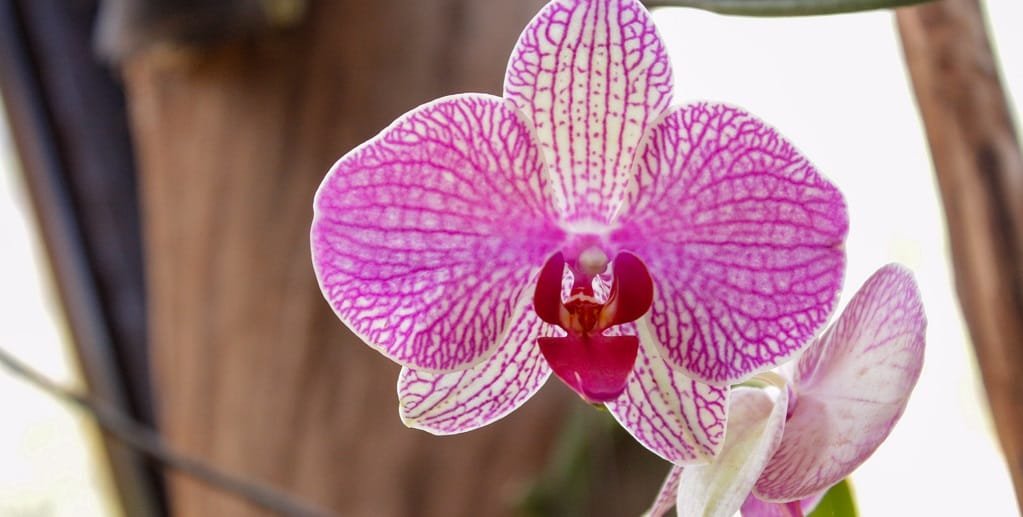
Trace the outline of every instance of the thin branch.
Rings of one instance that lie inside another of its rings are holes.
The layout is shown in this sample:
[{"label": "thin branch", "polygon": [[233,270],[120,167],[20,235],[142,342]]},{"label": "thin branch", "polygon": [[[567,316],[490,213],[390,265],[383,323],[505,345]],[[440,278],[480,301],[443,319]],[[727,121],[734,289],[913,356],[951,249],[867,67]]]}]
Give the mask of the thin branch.
[{"label": "thin branch", "polygon": [[104,431],[123,443],[156,459],[164,465],[254,504],[280,515],[317,517],[331,515],[328,511],[314,506],[274,488],[229,474],[195,458],[178,453],[169,447],[156,432],[140,424],[101,402],[71,391],[59,385],[19,360],[0,347],[0,363],[15,375],[55,397],[89,412]]},{"label": "thin branch", "polygon": [[646,0],[642,2],[648,7],[689,7],[729,15],[764,17],[801,16],[838,14],[899,7],[929,2],[934,0]]}]

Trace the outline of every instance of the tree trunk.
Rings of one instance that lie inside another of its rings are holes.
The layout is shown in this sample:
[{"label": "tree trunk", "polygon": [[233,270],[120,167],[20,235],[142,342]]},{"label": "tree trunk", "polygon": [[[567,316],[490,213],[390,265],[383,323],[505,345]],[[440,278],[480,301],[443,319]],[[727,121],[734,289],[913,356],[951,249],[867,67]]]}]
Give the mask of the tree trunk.
[{"label": "tree trunk", "polygon": [[[488,515],[509,513],[546,461],[570,398],[565,390],[548,388],[521,410],[497,425],[466,435],[440,438],[403,427],[398,417],[395,389],[398,367],[363,344],[343,328],[319,293],[310,264],[308,236],[314,190],[331,164],[345,152],[372,136],[405,111],[432,98],[463,91],[499,92],[508,55],[519,32],[541,1],[472,0],[338,1],[313,2],[305,22],[291,31],[202,49],[151,48],[133,55],[124,67],[140,168],[148,271],[152,344],[161,429],[171,444],[227,470],[277,485],[344,515]],[[177,515],[241,515],[255,509],[175,474],[169,480],[171,506]]]},{"label": "tree trunk", "polygon": [[897,11],[898,24],[919,107],[924,121],[946,213],[958,295],[974,344],[997,430],[1014,482],[1018,500],[1023,493],[1023,310],[1023,159],[977,0],[948,0]]}]

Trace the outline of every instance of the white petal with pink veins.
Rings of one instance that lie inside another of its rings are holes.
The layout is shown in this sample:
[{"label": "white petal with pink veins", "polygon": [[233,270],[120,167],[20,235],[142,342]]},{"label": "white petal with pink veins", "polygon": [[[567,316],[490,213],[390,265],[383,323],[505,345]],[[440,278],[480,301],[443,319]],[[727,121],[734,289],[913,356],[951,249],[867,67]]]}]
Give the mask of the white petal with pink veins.
[{"label": "white petal with pink veins", "polygon": [[522,405],[545,384],[551,372],[536,343],[536,337],[542,335],[554,335],[555,328],[540,321],[531,308],[527,308],[504,342],[493,356],[481,363],[464,371],[445,374],[434,374],[403,368],[398,382],[399,410],[403,422],[408,426],[439,435],[456,434],[476,429],[497,421]]},{"label": "white petal with pink veins", "polygon": [[901,266],[889,265],[876,272],[853,298],[838,320],[799,360],[793,385],[796,394],[795,407],[787,424],[783,441],[756,487],[757,496],[765,500],[786,501],[808,497],[833,485],[847,476],[873,453],[888,435],[902,414],[922,368],[926,322],[919,291],[911,273]]},{"label": "white petal with pink veins", "polygon": [[468,94],[440,99],[411,111],[371,140],[341,158],[327,174],[316,195],[311,239],[314,268],[323,293],[341,320],[370,345],[400,364],[420,371],[451,372],[475,365],[493,353],[513,324],[516,310],[528,302],[533,289],[529,282],[564,237],[556,224],[541,154],[532,137],[528,122],[503,99],[486,95]]},{"label": "white petal with pink veins", "polygon": [[721,386],[737,382],[778,365],[800,352],[824,325],[832,311],[842,284],[845,260],[843,245],[848,225],[845,204],[839,191],[775,130],[741,109],[715,104],[696,104],[674,110],[652,129],[638,162],[634,185],[610,241],[620,249],[633,252],[645,262],[655,283],[655,297],[649,316],[640,322],[640,334],[649,334],[659,344],[662,357],[691,378]]},{"label": "white petal with pink veins", "polygon": [[511,56],[505,80],[505,94],[532,122],[552,173],[552,183],[565,219],[571,222],[609,223],[618,209],[632,174],[632,164],[646,129],[668,108],[672,93],[672,71],[664,46],[647,11],[638,0],[556,0],[548,3],[524,30]]},{"label": "white petal with pink veins", "polygon": [[[676,464],[704,463],[711,460],[721,448],[724,437],[729,388],[711,386],[690,379],[673,369],[659,357],[656,347],[641,337],[639,353],[625,392],[616,400],[606,405],[612,414],[625,429],[642,444],[661,457]],[[626,332],[634,332],[634,324],[621,326],[629,328]]]}]

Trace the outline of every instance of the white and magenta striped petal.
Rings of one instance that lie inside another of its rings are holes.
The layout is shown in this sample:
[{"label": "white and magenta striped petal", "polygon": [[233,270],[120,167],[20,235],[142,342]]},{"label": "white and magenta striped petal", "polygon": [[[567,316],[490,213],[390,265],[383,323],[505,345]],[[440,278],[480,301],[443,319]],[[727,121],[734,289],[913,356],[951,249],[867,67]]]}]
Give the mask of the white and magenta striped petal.
[{"label": "white and magenta striped petal", "polygon": [[311,239],[314,266],[322,291],[342,321],[371,346],[402,365],[421,371],[448,372],[469,367],[488,357],[510,329],[516,314],[532,293],[529,282],[564,236],[554,223],[542,159],[527,122],[501,98],[483,95],[462,95],[441,99],[413,110],[365,144],[347,154],[332,167],[317,192]]},{"label": "white and magenta striped petal", "polygon": [[669,107],[672,91],[672,70],[663,44],[648,13],[638,0],[556,0],[549,3],[524,30],[511,56],[505,80],[505,94],[532,122],[551,171],[553,187],[565,220],[569,222],[609,223],[618,209],[630,180],[633,161],[645,131]]},{"label": "white and magenta striped petal", "polygon": [[482,363],[463,371],[444,374],[434,374],[403,368],[398,381],[399,409],[400,415],[405,425],[439,435],[456,434],[476,429],[497,421],[522,405],[542,387],[552,373],[536,344],[537,335],[554,335],[556,328],[540,321],[530,307],[524,312],[496,353]]},{"label": "white and magenta striped petal", "polygon": [[843,245],[847,230],[847,213],[841,194],[777,132],[746,112],[724,105],[696,104],[671,112],[652,131],[637,164],[637,174],[618,228],[610,237],[620,249],[631,251],[644,260],[655,282],[655,298],[649,317],[640,320],[640,333],[650,333],[660,344],[662,357],[693,379],[718,385],[732,384],[787,360],[807,345],[832,312],[842,282],[845,260]]},{"label": "white and magenta striped petal", "polygon": [[661,517],[669,512],[676,504],[679,484],[683,471],[683,467],[673,465],[668,475],[662,485],[651,507],[643,515],[643,517]]},{"label": "white and magenta striped petal", "polygon": [[780,382],[773,398],[766,390],[755,388],[738,388],[732,391],[725,443],[720,455],[710,464],[686,467],[680,481],[677,504],[679,517],[731,517],[742,507],[761,473],[782,439],[788,402],[788,390]]},{"label": "white and magenta striped petal", "polygon": [[854,297],[839,319],[799,360],[794,383],[796,401],[782,443],[756,487],[757,496],[768,501],[787,501],[805,498],[828,488],[847,476],[873,453],[888,435],[902,414],[922,367],[926,321],[919,292],[911,273],[901,266],[889,265],[876,272]]},{"label": "white and magenta striped petal", "polygon": [[[659,357],[656,346],[641,337],[639,353],[625,391],[618,399],[606,405],[617,421],[640,443],[666,460],[678,465],[708,462],[718,453],[724,440],[729,388],[711,386],[690,379],[673,369]],[[622,327],[634,327],[630,324]]]}]

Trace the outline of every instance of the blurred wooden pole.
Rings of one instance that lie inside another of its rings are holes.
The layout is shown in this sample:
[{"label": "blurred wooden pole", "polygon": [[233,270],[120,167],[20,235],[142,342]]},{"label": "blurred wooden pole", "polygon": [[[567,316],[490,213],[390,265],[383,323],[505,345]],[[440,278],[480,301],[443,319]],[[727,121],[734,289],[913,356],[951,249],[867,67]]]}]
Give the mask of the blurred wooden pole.
[{"label": "blurred wooden pole", "polygon": [[897,19],[908,66],[927,134],[947,217],[957,289],[981,369],[995,424],[1014,482],[1018,501],[1023,494],[1023,159],[986,30],[983,14],[977,0],[947,0],[897,11]]},{"label": "blurred wooden pole", "polygon": [[[542,1],[470,0],[325,0],[311,3],[304,23],[283,33],[250,35],[246,41],[184,48],[157,45],[131,52],[124,71],[140,168],[150,301],[151,332],[161,430],[173,445],[225,469],[278,486],[345,515],[399,516],[422,515],[465,516],[510,514],[547,461],[569,403],[580,403],[559,387],[550,386],[523,409],[497,425],[462,436],[439,438],[405,428],[398,419],[395,386],[398,368],[345,331],[319,293],[310,264],[308,235],[313,192],[331,163],[415,105],[453,92],[476,91],[499,93],[506,60],[520,30]],[[255,510],[186,478],[169,476],[170,504],[176,515],[248,515]],[[603,489],[604,506],[597,514],[638,513],[656,489],[658,468],[647,489],[627,494]],[[622,511],[616,501],[634,501]]]},{"label": "blurred wooden pole", "polygon": [[[89,47],[96,7],[95,1],[35,0],[0,0],[0,91],[25,181],[82,376],[93,398],[149,426],[154,424],[147,346],[142,250],[134,163],[123,93],[112,72],[95,61]],[[133,516],[162,516],[161,481],[147,458],[106,434],[102,443],[121,504],[134,508]]]}]

